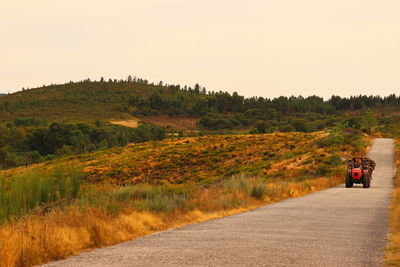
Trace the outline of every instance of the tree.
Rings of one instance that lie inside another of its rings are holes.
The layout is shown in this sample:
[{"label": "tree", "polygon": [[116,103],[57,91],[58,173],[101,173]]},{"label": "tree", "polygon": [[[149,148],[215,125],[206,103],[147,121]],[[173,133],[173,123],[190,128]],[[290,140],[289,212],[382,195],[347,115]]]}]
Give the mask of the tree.
[{"label": "tree", "polygon": [[200,85],[197,83],[196,82],[194,89],[194,93],[199,94],[200,92]]},{"label": "tree", "polygon": [[0,163],[3,167],[4,166],[8,155],[8,152],[4,149],[0,149]]},{"label": "tree", "polygon": [[291,123],[291,124],[297,131],[302,132],[312,132],[317,130],[316,127],[306,120],[304,119],[294,119]]},{"label": "tree", "polygon": [[102,127],[103,126],[103,122],[99,119],[96,119],[95,122],[96,127]]},{"label": "tree", "polygon": [[371,134],[373,127],[375,127],[377,125],[378,121],[375,115],[372,111],[368,109],[365,113],[364,113],[362,118],[361,129],[369,134]]},{"label": "tree", "polygon": [[351,128],[360,129],[361,126],[360,121],[360,120],[354,117],[348,119],[344,122],[345,124],[345,125]]},{"label": "tree", "polygon": [[267,128],[269,127],[269,124],[265,121],[260,120],[256,122],[254,126],[258,133],[266,133]]},{"label": "tree", "polygon": [[344,128],[345,130],[345,125],[339,122],[337,122],[334,127],[330,130],[330,132],[328,136],[322,139],[318,142],[318,145],[323,147],[326,146],[330,146],[334,144],[339,145],[343,144],[345,141],[346,140],[344,135],[343,134]]}]

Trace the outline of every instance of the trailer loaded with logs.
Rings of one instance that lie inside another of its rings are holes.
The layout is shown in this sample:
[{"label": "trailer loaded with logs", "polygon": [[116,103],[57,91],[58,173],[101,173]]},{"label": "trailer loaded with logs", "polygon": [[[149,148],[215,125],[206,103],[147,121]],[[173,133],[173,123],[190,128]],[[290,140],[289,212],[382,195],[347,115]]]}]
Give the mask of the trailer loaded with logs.
[{"label": "trailer loaded with logs", "polygon": [[355,184],[362,184],[364,189],[365,188],[369,188],[371,183],[373,170],[375,169],[376,163],[371,159],[367,157],[359,157],[355,158],[352,158],[352,159],[348,161],[348,168],[346,177],[345,182],[346,188],[351,188]]}]

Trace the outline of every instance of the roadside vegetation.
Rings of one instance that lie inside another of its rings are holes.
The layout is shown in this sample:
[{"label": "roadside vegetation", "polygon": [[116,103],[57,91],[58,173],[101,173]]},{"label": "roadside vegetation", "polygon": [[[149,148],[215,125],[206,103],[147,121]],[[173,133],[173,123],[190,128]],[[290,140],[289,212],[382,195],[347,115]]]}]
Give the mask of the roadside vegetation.
[{"label": "roadside vegetation", "polygon": [[388,266],[400,266],[400,170],[400,117],[394,115],[391,119],[391,123],[385,126],[386,127],[381,127],[380,131],[385,133],[385,135],[391,137],[395,139],[395,147],[396,173],[393,183],[392,204],[390,208],[390,232],[388,238],[388,242],[385,253],[385,261],[384,263]]},{"label": "roadside vegetation", "polygon": [[400,172],[398,171],[400,167],[400,153],[399,140],[397,140],[396,153],[396,157],[397,173],[394,179],[394,187],[392,197],[391,215],[390,224],[391,229],[389,237],[389,241],[387,246],[386,253],[385,263],[390,266],[400,266]]},{"label": "roadside vegetation", "polygon": [[[346,134],[333,131],[308,134],[302,133],[196,137],[143,143],[65,158],[26,168],[20,168],[1,172],[0,197],[0,266],[31,266],[54,260],[58,260],[85,250],[111,245],[184,224],[197,222],[237,213],[270,203],[331,187],[342,183],[344,169],[343,158],[353,153],[362,153],[368,143],[359,131]],[[332,138],[339,133],[339,139]]]}]

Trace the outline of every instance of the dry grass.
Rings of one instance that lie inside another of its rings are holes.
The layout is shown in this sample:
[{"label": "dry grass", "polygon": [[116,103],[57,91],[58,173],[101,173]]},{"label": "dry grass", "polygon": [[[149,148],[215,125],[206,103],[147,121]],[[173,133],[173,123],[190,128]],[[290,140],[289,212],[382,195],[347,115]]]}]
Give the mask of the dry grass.
[{"label": "dry grass", "polygon": [[148,116],[143,118],[144,122],[149,122],[165,128],[179,130],[194,130],[198,129],[198,126],[197,126],[199,119],[195,117],[187,116],[176,116],[160,115],[158,116]]},{"label": "dry grass", "polygon": [[8,225],[0,229],[0,266],[29,266],[41,264],[47,261],[54,260],[58,260],[91,248],[111,245],[151,233],[152,231],[162,229],[164,225],[160,219],[151,214],[132,212],[129,214],[121,214],[115,218],[99,210],[85,210],[85,212],[79,212],[76,208],[72,208],[66,212],[59,212],[50,214],[46,216],[31,216],[18,223]]},{"label": "dry grass", "polygon": [[111,124],[125,126],[125,127],[136,128],[139,126],[139,121],[136,119],[133,119],[129,120],[122,120],[116,121],[114,120],[110,121]]},{"label": "dry grass", "polygon": [[245,211],[247,209],[239,209],[210,213],[206,214],[196,210],[183,214],[176,214],[168,218],[155,214],[127,211],[116,216],[111,216],[99,210],[88,210],[81,212],[72,207],[69,211],[53,213],[43,217],[32,216],[17,224],[9,225],[0,229],[0,267],[25,266],[33,266],[56,260],[60,260],[72,255],[95,248],[109,246],[170,228],[221,217]]},{"label": "dry grass", "polygon": [[[17,222],[8,224],[0,229],[0,266],[32,266],[55,260],[59,260],[94,248],[108,246],[130,240],[156,232],[190,223],[194,223],[235,214],[256,208],[262,205],[275,202],[292,197],[296,197],[343,183],[342,177],[334,177],[332,178],[319,178],[297,183],[265,184],[266,194],[260,198],[256,198],[244,193],[245,188],[250,188],[256,184],[251,181],[244,185],[236,182],[228,188],[203,188],[197,192],[192,202],[201,203],[200,208],[185,212],[176,211],[168,214],[140,212],[130,209],[126,209],[115,216],[101,209],[87,208],[83,210],[73,206],[64,211],[58,210],[46,215],[30,215]],[[228,203],[242,201],[236,206],[234,205],[225,209],[221,209],[222,199]],[[223,194],[217,190],[227,191]]]},{"label": "dry grass", "polygon": [[[160,184],[181,184],[205,182],[211,178],[223,176],[229,176],[236,173],[247,173],[257,175],[268,169],[274,164],[283,160],[286,154],[292,154],[297,157],[315,150],[315,143],[324,133],[303,134],[298,132],[288,134],[250,135],[224,136],[207,136],[195,138],[184,138],[130,145],[124,148],[115,148],[90,154],[79,155],[63,162],[83,167],[88,181],[95,183],[109,182],[121,185],[128,184],[137,184],[150,182]],[[315,159],[307,164],[315,164]]]},{"label": "dry grass", "polygon": [[[39,212],[34,213],[0,226],[0,266],[31,266],[54,260],[58,260],[83,251],[115,244],[181,225],[198,222],[234,214],[288,198],[297,197],[343,183],[343,168],[340,157],[346,157],[352,148],[347,146],[317,148],[315,142],[326,134],[322,133],[305,134],[293,133],[287,134],[225,136],[211,136],[196,138],[188,138],[142,144],[119,148],[63,159],[61,163],[84,168],[87,183],[83,185],[79,198],[68,207],[56,207],[46,214]],[[32,168],[3,172],[3,176],[23,175],[31,172]],[[53,163],[36,166],[44,170],[53,170]],[[126,183],[130,185],[120,187]]]},{"label": "dry grass", "polygon": [[[245,172],[252,174],[260,174],[276,163],[282,161],[287,153],[291,153],[297,157],[315,150],[315,144],[317,140],[327,134],[320,132],[307,134],[301,133],[271,134],[259,135],[207,136],[192,138],[182,138],[128,145],[122,148],[118,147],[93,153],[89,153],[62,159],[63,164],[72,165],[83,168],[88,181],[94,183],[114,183],[119,185],[147,183],[168,184],[182,184],[202,182],[211,178]],[[47,162],[41,168],[52,168],[53,162]],[[32,165],[29,169],[19,168],[18,171],[24,172],[36,167]],[[308,163],[314,164],[315,160]],[[15,173],[15,169],[9,172]]]},{"label": "dry grass", "polygon": [[391,216],[390,223],[391,231],[389,235],[389,241],[386,250],[385,260],[385,264],[391,266],[400,266],[400,174],[399,170],[400,166],[400,145],[397,141],[396,152],[396,162],[398,172],[397,173],[394,180],[394,188],[392,196]]},{"label": "dry grass", "polygon": [[[117,147],[111,149],[60,159],[58,163],[83,168],[85,180],[91,183],[111,183],[119,185],[150,183],[155,184],[192,184],[213,182],[216,178],[227,177],[239,173],[245,173],[253,175],[263,175],[272,179],[290,180],[296,177],[302,177],[315,178],[319,176],[327,176],[328,174],[315,173],[320,166],[330,168],[330,157],[334,156],[346,158],[352,154],[354,148],[349,145],[343,145],[339,147],[329,147],[317,148],[315,144],[321,138],[327,135],[323,132],[307,134],[298,133],[220,136],[207,136],[192,138],[178,138],[168,140],[129,145],[123,148]],[[21,168],[0,172],[8,175],[19,172],[23,174],[38,166],[31,166],[26,169]],[[52,169],[55,162],[48,162],[39,166],[44,169]]]}]

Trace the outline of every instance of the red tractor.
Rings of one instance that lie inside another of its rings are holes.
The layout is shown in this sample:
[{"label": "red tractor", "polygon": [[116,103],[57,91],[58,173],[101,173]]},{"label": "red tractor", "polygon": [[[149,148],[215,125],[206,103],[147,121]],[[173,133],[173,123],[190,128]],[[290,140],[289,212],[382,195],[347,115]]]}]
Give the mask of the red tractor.
[{"label": "red tractor", "polygon": [[375,167],[375,163],[374,161],[370,159],[365,157],[360,157],[362,158],[353,158],[353,159],[349,161],[348,167],[348,171],[347,173],[345,182],[346,188],[352,188],[354,183],[363,185],[363,188],[369,188],[371,183],[372,177],[372,172]]}]

